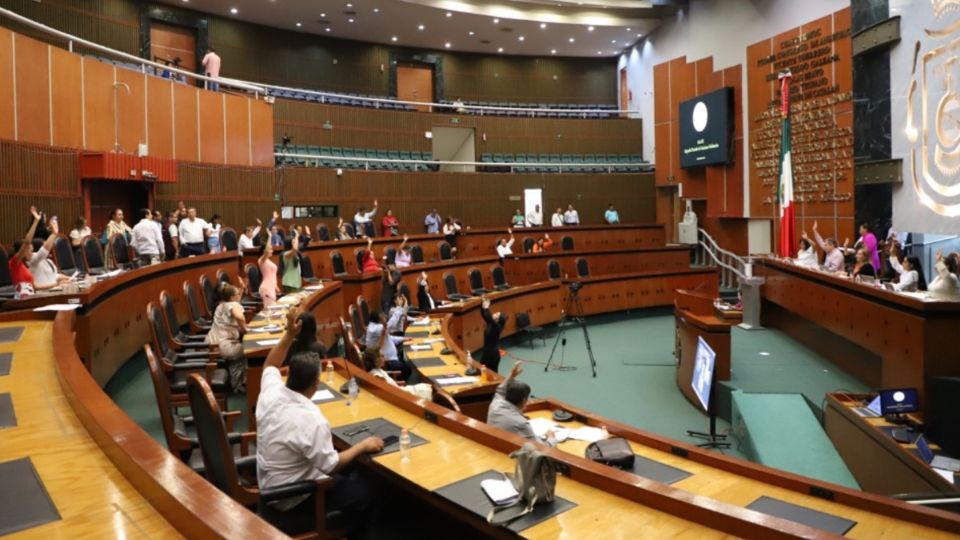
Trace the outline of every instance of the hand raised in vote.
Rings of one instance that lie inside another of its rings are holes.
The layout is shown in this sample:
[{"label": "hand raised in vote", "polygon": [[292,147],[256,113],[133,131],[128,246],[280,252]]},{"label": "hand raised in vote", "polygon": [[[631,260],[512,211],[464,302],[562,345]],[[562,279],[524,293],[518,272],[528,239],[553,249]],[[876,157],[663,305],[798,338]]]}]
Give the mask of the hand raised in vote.
[{"label": "hand raised in vote", "polygon": [[806,239],[804,240],[809,240],[809,237],[806,231],[805,230],[801,232],[801,238]]},{"label": "hand raised in vote", "polygon": [[818,231],[818,222],[815,220],[812,227],[813,231]]},{"label": "hand raised in vote", "polygon": [[517,361],[512,367],[509,376],[509,378],[513,379],[519,376],[523,371],[522,367],[523,361]]},{"label": "hand raised in vote", "polygon": [[943,258],[943,252],[942,248],[936,251],[936,260],[937,262],[941,262]]},{"label": "hand raised in vote", "polygon": [[299,318],[302,311],[300,307],[294,307],[289,309],[286,315],[286,323],[285,328],[287,332],[293,335],[298,335],[303,323]]}]

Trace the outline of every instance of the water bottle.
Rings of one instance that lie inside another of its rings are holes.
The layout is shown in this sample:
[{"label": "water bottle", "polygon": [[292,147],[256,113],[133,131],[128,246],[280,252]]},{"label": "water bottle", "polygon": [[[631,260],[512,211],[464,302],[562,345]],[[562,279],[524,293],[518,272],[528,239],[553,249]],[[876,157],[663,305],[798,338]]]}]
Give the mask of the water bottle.
[{"label": "water bottle", "polygon": [[467,369],[471,369],[473,366],[473,362],[472,353],[469,351],[467,351],[467,355],[466,359]]},{"label": "water bottle", "polygon": [[600,429],[601,429],[601,436],[603,440],[607,440],[610,436],[606,426],[602,425]]},{"label": "water bottle", "polygon": [[334,382],[334,367],[332,361],[326,361],[326,383],[331,386]]},{"label": "water bottle", "polygon": [[410,458],[409,457],[409,453],[410,449],[411,439],[407,428],[403,428],[400,433],[398,441],[399,443],[399,448],[402,462],[408,462]]},{"label": "water bottle", "polygon": [[348,384],[348,395],[347,406],[353,403],[357,398],[359,390],[357,382],[352,376]]}]

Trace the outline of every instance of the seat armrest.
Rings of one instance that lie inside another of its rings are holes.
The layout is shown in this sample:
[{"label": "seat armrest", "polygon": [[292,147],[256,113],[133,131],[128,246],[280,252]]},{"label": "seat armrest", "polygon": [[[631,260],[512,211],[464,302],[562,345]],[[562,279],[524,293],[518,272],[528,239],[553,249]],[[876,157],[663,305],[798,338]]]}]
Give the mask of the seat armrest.
[{"label": "seat armrest", "polygon": [[239,472],[247,472],[255,474],[257,469],[257,462],[256,455],[251,456],[247,456],[235,458],[235,466]]},{"label": "seat armrest", "polygon": [[260,497],[262,502],[267,502],[279,500],[299,495],[308,495],[324,491],[328,487],[322,487],[322,482],[330,481],[332,487],[332,479],[327,478],[322,480],[314,481],[310,480],[291,483],[264,489],[260,488]]},{"label": "seat armrest", "polygon": [[256,443],[257,437],[256,432],[245,432],[240,434],[240,443],[241,447],[240,452],[241,456],[248,456],[249,454],[251,444]]}]

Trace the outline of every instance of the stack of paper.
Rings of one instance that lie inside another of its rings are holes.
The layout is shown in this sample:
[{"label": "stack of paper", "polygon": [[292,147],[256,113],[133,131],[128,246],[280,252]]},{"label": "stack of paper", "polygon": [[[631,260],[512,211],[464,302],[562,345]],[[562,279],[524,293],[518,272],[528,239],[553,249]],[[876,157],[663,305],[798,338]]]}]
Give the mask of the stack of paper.
[{"label": "stack of paper", "polygon": [[428,326],[430,323],[430,318],[428,317],[424,317],[422,318],[417,320],[411,323],[410,322],[410,326]]},{"label": "stack of paper", "polygon": [[427,351],[432,350],[432,345],[426,344],[414,344],[410,346],[411,350],[416,351]]},{"label": "stack of paper", "polygon": [[324,389],[316,392],[311,398],[311,402],[317,403],[326,401],[330,400],[334,398],[334,396],[330,390]]},{"label": "stack of paper", "polygon": [[451,377],[439,378],[435,379],[441,386],[471,384],[475,383],[478,379],[477,377],[465,376],[459,376],[455,377]]},{"label": "stack of paper", "polygon": [[553,430],[557,442],[562,442],[569,438],[571,431],[570,429],[558,426],[551,421],[545,418],[532,418],[530,421],[531,426],[535,434],[539,437],[545,439],[548,431]]},{"label": "stack of paper", "polygon": [[588,442],[592,443],[604,439],[603,431],[599,428],[584,426],[576,429],[570,430],[569,434],[569,438]]}]

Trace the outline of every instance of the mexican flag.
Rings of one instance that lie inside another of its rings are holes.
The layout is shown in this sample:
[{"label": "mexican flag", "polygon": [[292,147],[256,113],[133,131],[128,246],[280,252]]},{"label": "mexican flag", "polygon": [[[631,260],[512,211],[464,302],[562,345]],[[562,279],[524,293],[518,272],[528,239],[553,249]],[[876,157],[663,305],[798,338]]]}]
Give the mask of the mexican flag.
[{"label": "mexican flag", "polygon": [[780,159],[780,172],[778,190],[779,215],[780,221],[779,227],[780,233],[778,254],[782,257],[792,257],[795,249],[797,240],[795,226],[794,205],[793,174],[791,160],[790,126],[789,113],[789,86],[791,75],[789,71],[780,74],[782,129]]}]

